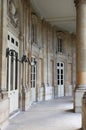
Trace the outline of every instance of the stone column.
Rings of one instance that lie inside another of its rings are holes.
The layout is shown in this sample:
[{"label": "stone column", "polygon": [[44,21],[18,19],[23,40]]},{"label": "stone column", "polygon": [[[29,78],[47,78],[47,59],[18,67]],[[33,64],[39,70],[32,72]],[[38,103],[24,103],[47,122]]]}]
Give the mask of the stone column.
[{"label": "stone column", "polygon": [[6,67],[6,61],[7,63],[6,59],[6,55],[7,41],[7,0],[4,0],[1,2],[0,3],[1,8],[0,6],[1,11],[0,18],[1,16],[0,21],[1,21],[0,24],[0,89],[1,91],[5,91],[6,89],[6,70],[7,72]]},{"label": "stone column", "polygon": [[74,3],[75,1],[76,9],[76,33],[77,37],[76,48],[76,82],[75,97],[75,103],[74,101],[75,105],[74,103],[75,108],[75,112],[81,112],[82,104],[82,97],[85,90],[86,92],[86,0],[75,0]]}]

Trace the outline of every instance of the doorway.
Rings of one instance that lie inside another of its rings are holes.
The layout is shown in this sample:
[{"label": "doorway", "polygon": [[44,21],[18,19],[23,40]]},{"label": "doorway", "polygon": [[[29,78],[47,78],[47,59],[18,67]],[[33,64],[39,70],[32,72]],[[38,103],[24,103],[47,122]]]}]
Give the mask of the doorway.
[{"label": "doorway", "polygon": [[64,63],[62,62],[58,62],[57,65],[57,85],[58,97],[60,97],[64,96]]},{"label": "doorway", "polygon": [[18,108],[18,61],[16,59],[15,55],[19,56],[18,55],[19,51],[19,42],[17,38],[10,32],[8,32],[8,48],[9,50],[13,50],[15,51],[11,52],[11,55],[8,55],[7,58],[7,85],[8,95],[10,103],[10,107],[9,110],[10,108],[10,113],[11,113],[17,110]]}]

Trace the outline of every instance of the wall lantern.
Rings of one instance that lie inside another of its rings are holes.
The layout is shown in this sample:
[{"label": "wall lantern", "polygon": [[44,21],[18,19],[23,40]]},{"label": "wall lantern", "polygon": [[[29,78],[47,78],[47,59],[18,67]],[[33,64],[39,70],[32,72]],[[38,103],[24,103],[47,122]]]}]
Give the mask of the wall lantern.
[{"label": "wall lantern", "polygon": [[[6,57],[10,56],[14,58],[14,60],[16,60],[20,62],[21,63],[25,63],[23,62],[28,63],[32,66],[33,65],[30,60],[26,55],[23,55],[21,59],[18,59],[18,55],[15,50],[7,48],[6,51]],[[35,62],[34,64],[35,66],[37,62]]]}]

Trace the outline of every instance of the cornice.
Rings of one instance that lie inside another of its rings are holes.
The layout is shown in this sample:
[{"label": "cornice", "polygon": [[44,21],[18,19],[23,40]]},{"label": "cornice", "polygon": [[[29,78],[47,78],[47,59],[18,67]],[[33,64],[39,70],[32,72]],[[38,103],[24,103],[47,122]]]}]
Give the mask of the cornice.
[{"label": "cornice", "polygon": [[74,0],[75,6],[77,7],[83,3],[85,3],[86,5],[86,0]]},{"label": "cornice", "polygon": [[65,17],[56,17],[46,18],[46,21],[51,22],[56,22],[57,21],[58,22],[62,21],[60,22],[65,21],[75,21],[76,20],[75,16],[69,16]]}]

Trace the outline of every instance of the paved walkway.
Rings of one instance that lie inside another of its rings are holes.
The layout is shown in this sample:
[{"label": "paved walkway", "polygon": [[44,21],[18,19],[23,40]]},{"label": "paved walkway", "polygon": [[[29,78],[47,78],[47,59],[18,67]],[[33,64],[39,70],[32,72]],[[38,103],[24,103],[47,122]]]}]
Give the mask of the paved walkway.
[{"label": "paved walkway", "polygon": [[66,98],[60,98],[49,101],[47,101],[39,103],[32,105],[30,109],[26,112],[22,112],[12,119],[10,119],[10,123],[7,129],[6,127],[6,130],[80,130],[81,126],[81,114],[77,113],[74,113],[73,110],[73,105],[72,98],[68,97],[64,97]]}]

